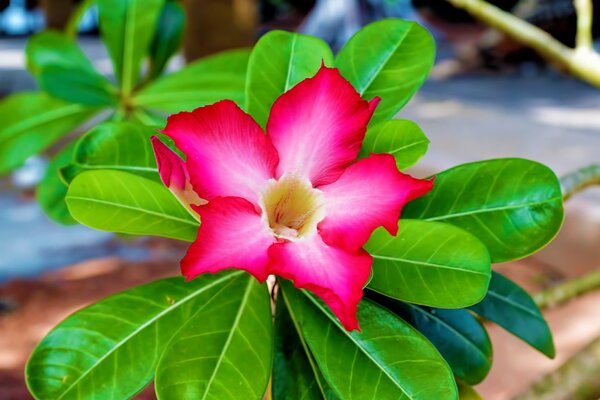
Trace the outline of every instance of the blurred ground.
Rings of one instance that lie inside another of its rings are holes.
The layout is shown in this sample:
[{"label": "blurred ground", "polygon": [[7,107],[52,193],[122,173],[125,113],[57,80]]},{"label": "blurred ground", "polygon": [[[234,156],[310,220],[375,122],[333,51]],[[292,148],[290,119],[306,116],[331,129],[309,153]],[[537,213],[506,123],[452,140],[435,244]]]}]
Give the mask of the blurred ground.
[{"label": "blurred ground", "polygon": [[[22,376],[23,366],[33,347],[50,328],[71,312],[106,295],[162,276],[177,274],[177,262],[184,248],[173,248],[171,241],[115,242],[112,235],[92,231],[82,227],[64,228],[55,225],[46,219],[32,200],[19,197],[15,192],[0,189],[0,299],[7,299],[8,310],[0,314],[0,400],[28,399]],[[429,82],[399,116],[417,121],[432,141],[430,150],[414,173],[426,175],[460,163],[488,158],[513,156],[530,158],[545,163],[561,174],[600,160],[600,92],[583,84],[552,72],[526,71],[517,75],[481,76]],[[495,350],[495,363],[489,378],[478,388],[487,400],[508,399],[545,373],[555,368],[569,356],[600,334],[600,293],[586,296],[546,313],[555,335],[558,353],[557,360],[550,361],[495,327],[489,327]],[[600,188],[576,196],[569,202],[564,229],[554,243],[535,257],[516,263],[498,266],[500,270],[532,290],[538,290],[564,279],[580,275],[600,265]],[[0,95],[17,90],[34,89],[34,82],[23,70],[22,39],[0,41]],[[107,72],[110,64],[97,40],[86,39],[83,46],[99,68]],[[29,276],[51,268],[74,263],[80,264],[46,274],[39,279],[15,279],[16,275]],[[84,262],[80,260],[100,256],[104,258]],[[138,261],[123,261],[121,255]]]}]

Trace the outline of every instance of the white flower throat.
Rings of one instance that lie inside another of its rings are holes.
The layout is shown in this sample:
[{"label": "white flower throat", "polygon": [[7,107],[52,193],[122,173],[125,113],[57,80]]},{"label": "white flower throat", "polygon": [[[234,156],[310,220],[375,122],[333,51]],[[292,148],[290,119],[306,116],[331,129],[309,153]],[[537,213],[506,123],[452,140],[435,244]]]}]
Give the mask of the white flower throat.
[{"label": "white flower throat", "polygon": [[320,190],[314,188],[308,179],[292,174],[284,174],[279,180],[271,179],[261,196],[260,203],[263,213],[263,219],[276,237],[293,241],[314,235],[317,231],[317,224],[325,217],[324,196]]}]

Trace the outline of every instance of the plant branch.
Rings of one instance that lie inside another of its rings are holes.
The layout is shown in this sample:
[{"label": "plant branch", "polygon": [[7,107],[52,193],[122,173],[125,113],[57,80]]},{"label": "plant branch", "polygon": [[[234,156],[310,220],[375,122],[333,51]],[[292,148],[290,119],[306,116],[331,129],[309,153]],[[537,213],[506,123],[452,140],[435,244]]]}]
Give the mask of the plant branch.
[{"label": "plant branch", "polygon": [[550,307],[554,307],[564,303],[574,298],[600,288],[600,269],[580,277],[550,288],[534,295],[533,297],[536,303],[541,309]]},{"label": "plant branch", "polygon": [[600,185],[600,164],[595,164],[579,169],[560,178],[560,182],[564,201],[568,200],[573,195],[593,185]]},{"label": "plant branch", "polygon": [[558,368],[540,379],[524,392],[517,396],[514,400],[545,399],[565,399],[580,400],[597,398],[600,393],[600,360],[600,338],[596,338],[593,342],[589,344],[569,359]]},{"label": "plant branch", "polygon": [[[595,86],[600,88],[600,55],[590,48],[582,47],[575,49],[567,47],[543,30],[483,0],[446,0],[457,8],[463,9],[478,19],[518,41],[535,50],[542,56],[551,62],[568,71],[579,78]],[[584,10],[581,25],[585,23],[586,14]],[[576,0],[586,4],[589,0]],[[588,18],[591,26],[591,13]],[[586,10],[591,11],[591,5]]]},{"label": "plant branch", "polygon": [[574,0],[574,4],[576,9],[577,17],[576,47],[579,49],[591,50],[593,46],[592,31],[592,21],[593,9],[592,0]]}]

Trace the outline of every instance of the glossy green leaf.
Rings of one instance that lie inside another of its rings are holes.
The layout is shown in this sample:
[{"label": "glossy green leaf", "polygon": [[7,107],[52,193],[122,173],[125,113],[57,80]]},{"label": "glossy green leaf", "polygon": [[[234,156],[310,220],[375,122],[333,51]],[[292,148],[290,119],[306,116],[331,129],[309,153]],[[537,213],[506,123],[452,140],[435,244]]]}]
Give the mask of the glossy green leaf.
[{"label": "glossy green leaf", "polygon": [[483,301],[471,307],[472,311],[489,320],[494,322],[552,359],[555,355],[555,349],[551,332],[548,325],[536,304],[529,294],[519,286],[499,273],[493,272],[488,293]]},{"label": "glossy green leaf", "polygon": [[456,377],[469,384],[476,384],[482,381],[489,373],[492,363],[492,346],[488,335],[482,324],[468,311],[464,309],[451,310],[422,307],[389,299],[369,292],[368,296],[403,318],[412,325],[428,339],[437,349],[448,363]]},{"label": "glossy green leaf", "polygon": [[4,173],[18,167],[29,157],[42,151],[62,137],[71,132],[94,114],[98,110],[79,105],[66,103],[42,93],[20,93],[6,98],[0,102],[0,113],[3,119],[0,128],[0,173]]},{"label": "glossy green leaf", "polygon": [[159,76],[163,71],[168,62],[181,46],[185,22],[185,11],[180,3],[173,1],[166,1],[160,14],[154,38],[150,46],[150,66],[148,74],[149,78],[153,79]]},{"label": "glossy green leaf", "polygon": [[166,348],[156,370],[155,389],[159,400],[198,399],[258,399],[262,399],[269,381],[271,369],[273,348],[273,333],[270,297],[266,285],[262,285],[252,276],[246,274],[234,284],[229,285],[201,306],[197,312],[175,336]]},{"label": "glossy green leaf", "polygon": [[457,383],[459,391],[459,400],[483,400],[483,398],[476,392],[474,388],[462,382],[458,381]]},{"label": "glossy green leaf", "polygon": [[44,177],[41,182],[37,185],[36,191],[36,195],[38,202],[46,215],[56,222],[66,225],[73,224],[77,222],[73,219],[68,210],[65,198],[67,191],[67,185],[61,178],[59,174],[59,170],[71,162],[76,142],[72,142],[52,159],[48,166]]},{"label": "glossy green leaf", "polygon": [[237,288],[247,280],[246,275],[239,271],[203,276],[190,282],[184,282],[183,278],[164,279],[125,291],[100,301],[75,313],[56,326],[42,341],[33,352],[26,369],[27,383],[32,394],[38,399],[129,399],[147,385],[154,375],[155,368],[162,353],[171,338],[185,323],[208,306],[213,304],[216,297],[225,290]]},{"label": "glossy green leaf", "polygon": [[155,181],[121,171],[111,170],[85,171],[78,175],[70,184],[66,198],[67,205],[71,214],[78,222],[96,229],[128,234],[141,235],[155,235],[189,241],[193,241],[197,233],[199,223],[179,202],[163,184]]},{"label": "glossy green leaf", "polygon": [[294,289],[290,283],[281,281],[281,291],[296,328],[302,335],[330,386],[341,398],[348,399],[352,398],[364,400],[373,399],[411,399],[415,400],[446,399],[457,399],[457,390],[450,368],[431,344],[419,333],[401,319],[385,309],[367,300],[363,300],[358,306],[358,317],[362,333],[346,331],[327,307],[307,292]]},{"label": "glossy green leaf", "polygon": [[278,97],[301,81],[314,75],[318,70],[323,62],[329,66],[333,64],[333,56],[329,47],[323,40],[314,37],[282,31],[271,31],[260,39],[253,50],[248,63],[248,72],[246,86],[246,111],[264,128],[272,105]]},{"label": "glossy green leaf", "polygon": [[392,236],[381,228],[375,231],[365,248],[373,257],[373,276],[368,288],[391,297],[405,301],[434,307],[459,308],[471,305],[479,301],[485,296],[491,275],[491,267],[489,255],[484,245],[474,236],[463,230],[447,224],[415,220],[401,220],[397,236]]},{"label": "glossy green leaf", "polygon": [[396,19],[385,19],[370,24],[357,32],[339,52],[336,59],[336,66],[344,77],[350,81],[364,99],[370,99],[376,96],[381,97],[381,102],[377,108],[371,121],[373,123],[392,118],[409,100],[422,84],[426,78],[433,64],[435,56],[435,42],[428,31],[415,22]]},{"label": "glossy green leaf", "polygon": [[530,160],[506,158],[463,164],[437,174],[433,190],[429,193],[408,204],[403,211],[403,218],[423,219],[431,221],[441,221],[458,226],[473,234],[487,246],[494,263],[522,258],[539,250],[552,240],[559,231],[563,218],[563,206],[561,190],[558,179],[548,167]]},{"label": "glossy green leaf", "polygon": [[417,163],[420,158],[426,153],[430,142],[417,124],[408,120],[396,119],[382,122],[368,129],[361,149],[359,157],[367,157],[372,153],[388,153],[394,155],[397,167],[401,170],[405,169]]},{"label": "glossy green leaf", "polygon": [[136,106],[170,112],[190,111],[200,106],[213,103],[227,98],[243,106],[247,64],[250,52],[246,49],[241,49],[221,53],[199,60],[172,74],[162,77],[146,86],[132,99]]},{"label": "glossy green leaf", "polygon": [[148,51],[153,38],[159,16],[165,0],[97,0],[102,38],[107,48],[113,63],[116,78],[121,84],[123,94],[128,96],[139,81],[142,62]]},{"label": "glossy green leaf", "polygon": [[105,106],[115,104],[118,100],[116,90],[106,78],[97,72],[74,40],[59,32],[47,31],[36,35],[29,41],[26,51],[28,68],[36,77],[41,88],[56,98],[71,102],[93,106]]},{"label": "glossy green leaf", "polygon": [[159,179],[156,163],[150,138],[158,133],[152,128],[137,124],[126,122],[105,122],[95,127],[78,140],[76,149],[70,163],[60,171],[66,182],[71,182],[77,174],[89,170],[119,170],[157,180]]},{"label": "glossy green leaf", "polygon": [[278,296],[276,308],[275,327],[275,342],[272,384],[272,400],[294,400],[298,399],[315,400],[334,400],[338,398],[323,377],[307,345],[296,329],[282,296]]}]

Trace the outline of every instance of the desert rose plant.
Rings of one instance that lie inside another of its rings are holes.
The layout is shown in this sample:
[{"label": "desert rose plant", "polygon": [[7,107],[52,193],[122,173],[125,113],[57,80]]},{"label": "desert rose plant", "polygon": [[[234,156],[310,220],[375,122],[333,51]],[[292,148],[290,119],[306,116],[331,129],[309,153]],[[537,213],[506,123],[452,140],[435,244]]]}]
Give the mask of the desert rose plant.
[{"label": "desert rose plant", "polygon": [[[193,242],[181,263],[183,277],[160,280],[116,294],[73,314],[48,333],[31,356],[26,371],[30,391],[37,399],[127,399],[153,382],[158,399],[330,399],[456,399],[486,377],[491,365],[492,347],[479,317],[493,321],[550,357],[555,356],[551,334],[537,306],[525,291],[490,268],[492,263],[520,259],[541,249],[558,233],[563,217],[561,188],[553,172],[539,163],[522,159],[497,159],[460,165],[422,180],[403,173],[426,152],[429,141],[414,122],[393,118],[423,82],[434,60],[434,43],[429,33],[413,21],[382,20],[360,30],[334,58],[327,44],[316,38],[279,31],[270,32],[259,41],[249,57],[244,103],[226,100],[173,115],[158,129],[121,122],[98,125],[77,142],[74,161],[61,170],[71,178],[65,200],[74,219],[97,229],[139,235],[156,235]],[[88,164],[96,168],[78,168],[76,164]]]}]

